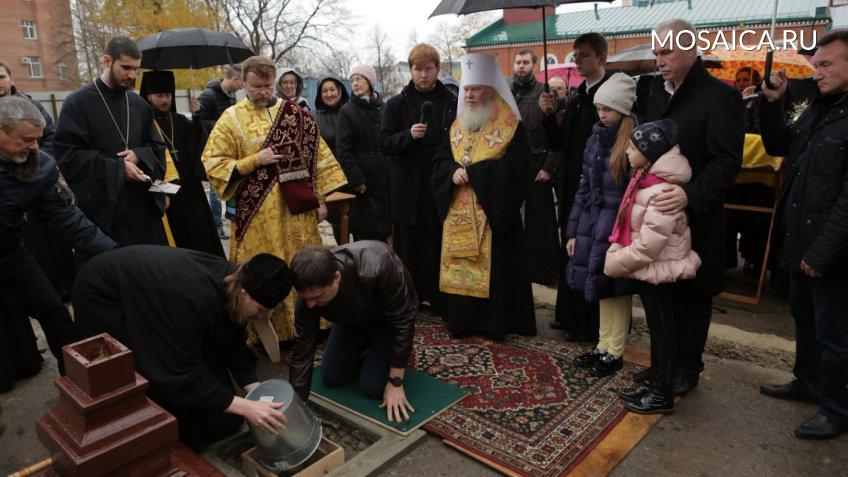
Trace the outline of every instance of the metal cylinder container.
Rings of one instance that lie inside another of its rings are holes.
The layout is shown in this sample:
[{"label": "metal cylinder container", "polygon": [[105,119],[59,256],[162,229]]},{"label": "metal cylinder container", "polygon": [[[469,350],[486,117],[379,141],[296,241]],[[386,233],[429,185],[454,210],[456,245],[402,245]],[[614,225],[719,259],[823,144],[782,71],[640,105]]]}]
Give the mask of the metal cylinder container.
[{"label": "metal cylinder container", "polygon": [[283,413],[287,419],[286,428],[275,435],[268,434],[265,430],[249,424],[262,464],[276,471],[289,470],[303,463],[310,458],[317,449],[322,438],[322,428],[320,419],[316,417],[295,392],[288,382],[278,379],[273,379],[264,382],[247,394],[246,399],[257,401],[280,403],[285,405],[278,410]]}]

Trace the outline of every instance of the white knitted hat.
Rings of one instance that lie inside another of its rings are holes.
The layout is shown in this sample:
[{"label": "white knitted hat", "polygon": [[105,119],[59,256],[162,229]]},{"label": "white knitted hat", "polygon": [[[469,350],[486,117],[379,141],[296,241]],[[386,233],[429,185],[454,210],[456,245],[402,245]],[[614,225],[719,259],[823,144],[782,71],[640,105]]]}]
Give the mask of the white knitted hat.
[{"label": "white knitted hat", "polygon": [[615,73],[599,87],[594,96],[594,104],[606,106],[621,113],[626,116],[630,115],[633,104],[636,99],[636,84],[631,77],[623,73]]}]

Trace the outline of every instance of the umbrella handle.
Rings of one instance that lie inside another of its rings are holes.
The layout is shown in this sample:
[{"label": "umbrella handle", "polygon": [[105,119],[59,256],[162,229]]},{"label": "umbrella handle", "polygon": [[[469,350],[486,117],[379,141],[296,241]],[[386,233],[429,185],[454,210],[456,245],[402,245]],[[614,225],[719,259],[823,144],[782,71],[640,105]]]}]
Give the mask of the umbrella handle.
[{"label": "umbrella handle", "polygon": [[546,7],[541,7],[542,17],[543,41],[543,56],[542,63],[544,67],[544,89],[545,93],[550,93],[550,88],[548,82],[548,74],[547,51],[547,42],[546,19]]},{"label": "umbrella handle", "polygon": [[769,50],[766,55],[764,75],[764,79],[766,84],[769,89],[775,89],[771,81],[770,76],[772,71],[773,63],[773,59],[774,51],[770,49]]},{"label": "umbrella handle", "polygon": [[228,60],[229,66],[231,67],[233,66],[233,62],[229,51],[229,46],[227,41],[225,41],[224,44],[225,53],[226,53]]}]

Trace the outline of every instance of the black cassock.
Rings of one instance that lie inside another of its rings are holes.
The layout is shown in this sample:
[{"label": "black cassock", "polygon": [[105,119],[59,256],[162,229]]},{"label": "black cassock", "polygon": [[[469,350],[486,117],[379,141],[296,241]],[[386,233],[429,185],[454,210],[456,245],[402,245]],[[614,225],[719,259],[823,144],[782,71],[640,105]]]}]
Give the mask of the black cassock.
[{"label": "black cassock", "polygon": [[[162,219],[165,204],[164,195],[148,193],[149,184],[125,180],[124,162],[116,154],[126,149],[125,140],[140,160],[138,167],[154,180],[163,178],[165,171],[164,146],[153,125],[153,115],[148,104],[137,93],[113,90],[98,78],[96,82],[80,88],[67,97],[64,103],[54,138],[54,152],[59,168],[76,197],[80,209],[105,233],[122,246],[138,244],[167,244]],[[127,103],[129,103],[129,134],[127,134]]]},{"label": "black cassock", "polygon": [[[523,125],[519,124],[518,128],[504,155],[499,159],[479,162],[466,167],[472,188],[485,213],[492,231],[491,270],[489,299],[485,299],[451,294],[447,294],[447,309],[443,317],[450,331],[456,335],[481,334],[501,341],[508,332],[529,335],[536,334],[536,327],[532,291],[526,253],[525,236],[519,210],[526,197],[528,158],[531,153]],[[460,165],[453,159],[449,135],[435,154],[432,182],[434,197],[440,218],[443,222],[447,216],[454,185],[451,178]]]},{"label": "black cassock", "polygon": [[180,191],[170,198],[170,205],[166,211],[170,228],[176,246],[226,257],[218,235],[202,183],[205,178],[205,169],[201,161],[202,149],[202,125],[199,119],[193,121],[180,114],[170,112],[156,114],[155,119],[161,130],[179,176]]},{"label": "black cassock", "polygon": [[256,382],[256,357],[246,345],[246,327],[232,324],[226,313],[222,279],[236,271],[237,265],[216,256],[184,249],[144,245],[123,248],[94,257],[79,271],[73,292],[75,319],[79,339],[107,332],[133,351],[136,370],[150,382],[149,396],[178,418],[181,440],[194,448],[211,439],[220,438],[238,428],[242,421],[241,417],[224,413],[235,395],[231,377],[241,386]]}]

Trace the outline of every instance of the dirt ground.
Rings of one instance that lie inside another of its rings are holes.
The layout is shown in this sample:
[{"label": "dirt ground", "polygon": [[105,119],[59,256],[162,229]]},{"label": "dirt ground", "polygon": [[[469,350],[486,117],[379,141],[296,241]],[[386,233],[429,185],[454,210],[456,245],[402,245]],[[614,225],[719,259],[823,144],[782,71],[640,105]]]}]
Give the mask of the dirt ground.
[{"label": "dirt ground", "polygon": [[[792,434],[793,428],[816,414],[815,406],[766,398],[757,392],[759,384],[770,382],[782,382],[790,379],[793,327],[785,302],[775,295],[769,295],[759,314],[719,305],[722,310],[714,313],[705,374],[699,387],[680,401],[675,415],[662,418],[613,471],[612,475],[790,475],[795,476],[848,475],[848,435],[826,442],[812,442],[796,439]],[[0,395],[0,475],[5,475],[47,457],[35,434],[34,420],[56,401],[57,393],[51,382],[56,375],[55,361],[47,352],[45,369],[36,377],[19,382],[11,392]],[[447,447],[431,435],[426,442],[385,470],[384,475],[401,476],[490,476],[495,472]],[[548,328],[555,292],[539,287],[535,288],[539,334],[556,338],[561,333]],[[631,346],[647,346],[642,311],[637,302],[634,308],[634,331],[629,340]]]}]

